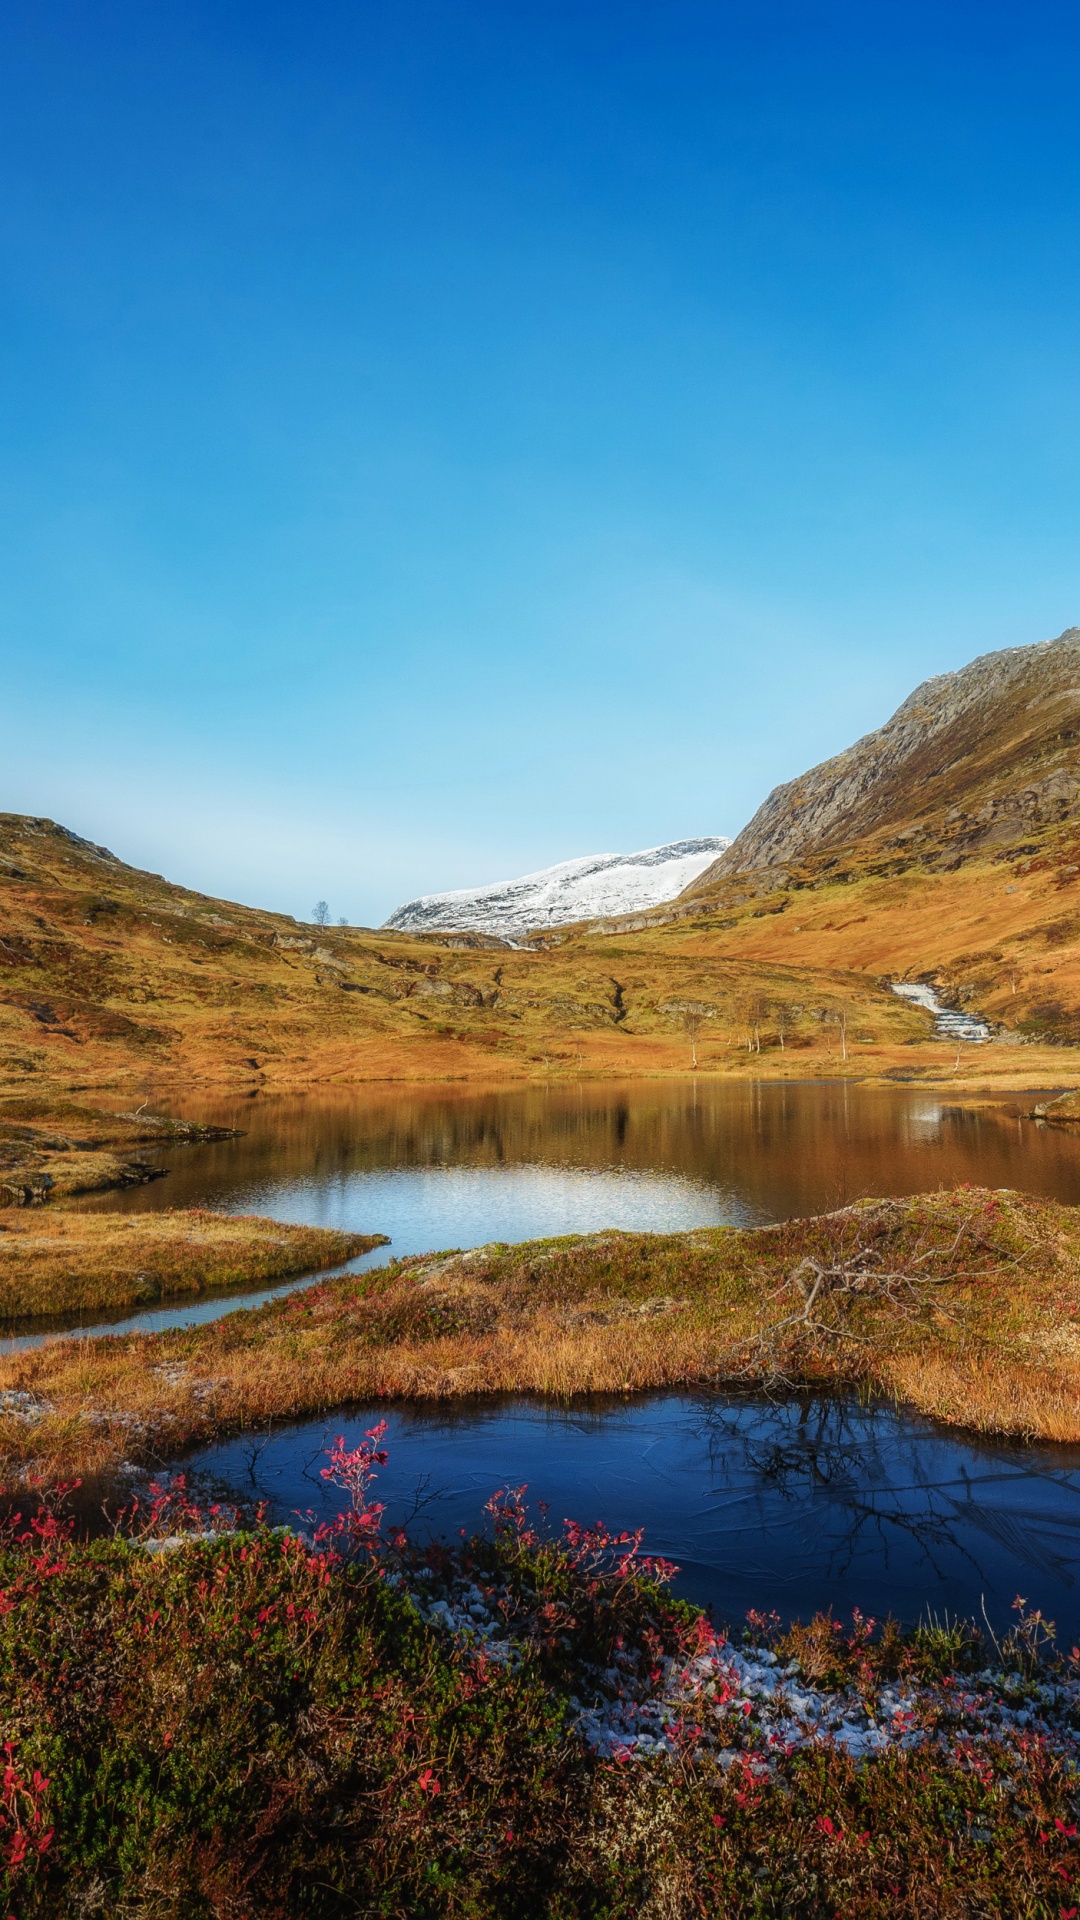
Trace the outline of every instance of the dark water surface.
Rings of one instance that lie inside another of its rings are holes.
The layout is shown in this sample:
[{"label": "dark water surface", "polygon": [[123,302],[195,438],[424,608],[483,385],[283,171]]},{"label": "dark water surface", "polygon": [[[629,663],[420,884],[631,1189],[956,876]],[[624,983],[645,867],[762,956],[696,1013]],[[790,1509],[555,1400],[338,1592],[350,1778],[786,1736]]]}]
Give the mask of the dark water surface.
[{"label": "dark water surface", "polygon": [[407,1521],[411,1531],[451,1537],[479,1529],[484,1501],[500,1486],[528,1483],[528,1499],[551,1502],[551,1522],[601,1519],[614,1528],[645,1526],[646,1546],[681,1565],[676,1591],[739,1623],[749,1606],[804,1617],[819,1606],[895,1615],[911,1623],[929,1610],[980,1618],[983,1606],[996,1632],[1008,1625],[1017,1592],[1051,1615],[1069,1647],[1080,1632],[1080,1449],[1045,1449],[976,1442],[885,1406],[868,1408],[834,1397],[796,1398],[777,1404],[759,1397],[685,1393],[558,1407],[524,1400],[342,1413],[213,1446],[191,1462],[235,1495],[265,1497],[277,1522],[309,1512],[329,1518],[343,1497],[319,1478],[326,1448],[339,1432],[352,1444],[381,1417],[388,1421],[389,1460],[377,1487],[391,1522]]}]

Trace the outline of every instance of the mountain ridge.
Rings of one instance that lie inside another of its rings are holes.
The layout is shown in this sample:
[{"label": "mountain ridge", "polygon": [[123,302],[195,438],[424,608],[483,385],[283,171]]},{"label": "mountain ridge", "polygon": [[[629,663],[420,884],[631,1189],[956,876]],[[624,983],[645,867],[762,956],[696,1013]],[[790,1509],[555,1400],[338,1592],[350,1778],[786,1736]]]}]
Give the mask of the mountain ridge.
[{"label": "mountain ridge", "polygon": [[936,836],[941,852],[964,858],[1023,838],[1025,828],[1059,822],[1080,812],[1080,629],[1071,626],[1053,640],[984,654],[955,672],[934,676],[920,684],[885,723],[845,750],[774,789],[715,863],[691,882],[683,897],[700,896],[728,876],[785,867],[837,848],[904,835],[911,841]]},{"label": "mountain ridge", "polygon": [[674,898],[730,844],[728,836],[700,836],[630,853],[581,856],[501,883],[422,896],[400,906],[384,923],[384,929],[403,932],[474,931],[507,937],[602,917],[638,911]]}]

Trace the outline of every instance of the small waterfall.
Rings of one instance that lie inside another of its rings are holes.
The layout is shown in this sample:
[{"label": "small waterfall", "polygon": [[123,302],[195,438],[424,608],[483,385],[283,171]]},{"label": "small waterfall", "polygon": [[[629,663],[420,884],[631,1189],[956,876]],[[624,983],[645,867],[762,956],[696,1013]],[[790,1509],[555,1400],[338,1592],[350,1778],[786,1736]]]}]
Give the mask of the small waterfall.
[{"label": "small waterfall", "polygon": [[942,1004],[932,988],[923,983],[900,982],[892,984],[892,991],[899,996],[924,1008],[933,1015],[936,1033],[943,1038],[976,1043],[988,1041],[991,1037],[991,1028],[986,1021],[957,1009],[949,1008]]}]

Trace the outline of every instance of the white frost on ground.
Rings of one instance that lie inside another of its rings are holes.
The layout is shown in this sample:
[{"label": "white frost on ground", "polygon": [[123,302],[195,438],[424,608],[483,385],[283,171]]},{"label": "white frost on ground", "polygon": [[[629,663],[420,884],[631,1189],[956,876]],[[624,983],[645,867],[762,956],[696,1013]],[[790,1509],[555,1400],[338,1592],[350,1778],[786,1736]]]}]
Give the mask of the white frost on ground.
[{"label": "white frost on ground", "polygon": [[55,1410],[52,1403],[29,1392],[16,1389],[7,1389],[0,1392],[0,1415],[12,1417],[28,1425],[35,1424]]},{"label": "white frost on ground", "polygon": [[952,1675],[937,1683],[886,1682],[867,1696],[853,1686],[825,1690],[806,1683],[796,1662],[782,1667],[770,1649],[720,1646],[683,1662],[666,1660],[654,1694],[638,1699],[614,1669],[602,1677],[607,1695],[579,1712],[577,1724],[592,1748],[614,1758],[685,1751],[687,1721],[699,1728],[693,1748],[713,1751],[721,1764],[729,1764],[738,1752],[763,1759],[821,1743],[841,1748],[858,1760],[892,1749],[1016,1735],[1034,1731],[1076,1755],[1080,1683],[1032,1682],[1014,1673],[987,1670],[975,1676]]},{"label": "white frost on ground", "polygon": [[724,835],[685,840],[631,854],[579,857],[507,882],[420,897],[397,909],[384,925],[402,931],[474,930],[511,938],[534,929],[636,911],[672,900],[697,878],[731,843]]},{"label": "white frost on ground", "polygon": [[[767,1771],[770,1761],[814,1745],[841,1748],[856,1759],[928,1745],[956,1753],[990,1737],[1000,1742],[1036,1734],[1075,1759],[1080,1748],[1080,1678],[1031,1680],[1014,1671],[988,1669],[974,1676],[953,1674],[933,1682],[893,1681],[864,1694],[853,1685],[829,1689],[808,1684],[795,1661],[783,1666],[769,1648],[751,1646],[740,1650],[719,1636],[700,1655],[660,1659],[656,1679],[642,1679],[632,1654],[616,1655],[620,1664],[588,1674],[588,1697],[571,1697],[572,1723],[594,1753],[626,1761],[693,1752],[726,1768],[736,1763]],[[500,1666],[516,1664],[526,1649],[492,1608],[498,1597],[458,1580],[447,1598],[413,1592],[412,1599],[425,1622],[457,1637]]]}]

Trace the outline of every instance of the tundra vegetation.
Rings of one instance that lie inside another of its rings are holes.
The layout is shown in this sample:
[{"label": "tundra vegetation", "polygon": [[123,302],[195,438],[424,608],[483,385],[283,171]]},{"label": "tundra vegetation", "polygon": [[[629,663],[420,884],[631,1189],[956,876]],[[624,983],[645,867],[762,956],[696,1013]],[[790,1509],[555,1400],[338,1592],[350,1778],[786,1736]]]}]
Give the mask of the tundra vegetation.
[{"label": "tundra vegetation", "polygon": [[966,1049],[958,1085],[1062,1087],[1080,1079],[1070,1050],[1080,1026],[1080,852],[1074,823],[1038,824],[1017,857],[977,851],[955,868],[923,864],[911,846],[816,856],[791,871],[705,878],[679,902],[628,921],[550,931],[519,950],[479,934],[426,936],[317,925],[214,900],[137,871],[47,821],[0,815],[0,1089],[24,1098],[116,1089],[129,1107],[199,1088],[268,1090],[371,1081],[546,1079],[559,1075],[662,1075],[700,1072],[761,1076],[955,1077],[956,1048],[935,1037],[929,1016],[890,993],[892,978],[934,978],[944,998],[985,1014],[1001,1028],[993,1043]]},{"label": "tundra vegetation", "polygon": [[666,1235],[614,1232],[394,1260],[383,1269],[328,1278],[257,1308],[231,1313],[207,1325],[156,1333],[54,1341],[0,1360],[0,1444],[8,1483],[84,1477],[107,1481],[123,1460],[150,1463],[219,1435],[378,1397],[428,1398],[514,1392],[559,1396],[643,1390],[698,1383],[841,1386],[891,1397],[936,1418],[981,1431],[1068,1441],[1080,1440],[1080,1226],[1074,1209],[1018,1194],[969,1189],[907,1199],[860,1202],[823,1216],[755,1230],[721,1228]]},{"label": "tundra vegetation", "polygon": [[673,1568],[642,1556],[640,1537],[571,1522],[547,1536],[530,1526],[520,1487],[490,1502],[491,1529],[452,1549],[416,1550],[402,1533],[384,1540],[373,1480],[385,1456],[376,1427],[356,1450],[337,1444],[324,1471],[348,1496],[338,1523],[291,1532],[198,1504],[181,1481],[148,1487],[104,1537],[76,1540],[55,1499],[11,1517],[0,1540],[0,1685],[6,1757],[0,1800],[0,1891],[20,1920],[110,1912],[195,1920],[333,1919],[359,1913],[425,1920],[632,1920],[632,1916],[882,1916],[1075,1916],[1078,1864],[1075,1752],[1080,1654],[1061,1657],[1049,1622],[1019,1606],[1015,1630],[992,1644],[959,1623],[929,1623],[909,1632],[856,1615],[849,1627],[827,1615],[787,1627],[754,1614],[732,1635],[665,1591]]},{"label": "tundra vegetation", "polygon": [[0,1323],[94,1311],[113,1312],[174,1297],[239,1286],[255,1286],[339,1265],[385,1243],[385,1236],[364,1236],[246,1216],[226,1216],[199,1209],[123,1214],[79,1213],[53,1207],[0,1219]]}]

